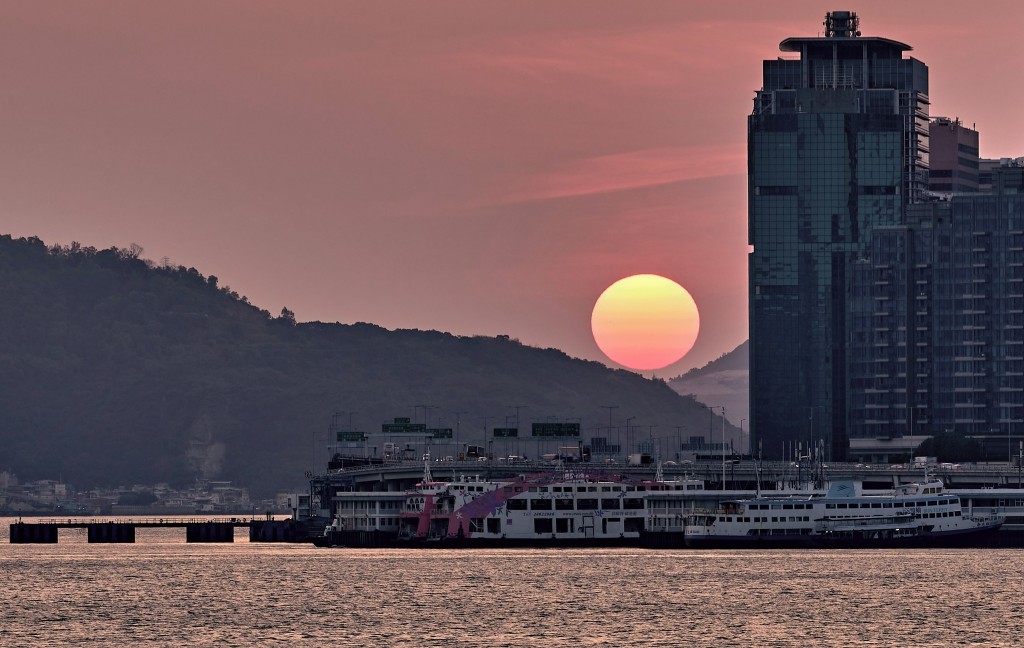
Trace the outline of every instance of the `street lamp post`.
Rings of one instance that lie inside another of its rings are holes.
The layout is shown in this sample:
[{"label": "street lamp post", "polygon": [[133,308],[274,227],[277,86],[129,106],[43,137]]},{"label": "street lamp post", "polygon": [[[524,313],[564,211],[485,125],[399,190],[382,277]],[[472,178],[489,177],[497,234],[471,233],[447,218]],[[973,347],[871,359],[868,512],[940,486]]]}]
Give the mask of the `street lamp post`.
[{"label": "street lamp post", "polygon": [[[357,412],[352,411],[348,411],[348,426],[347,431],[352,432],[354,431],[352,419],[353,419],[353,415]],[[367,440],[365,436],[363,438],[363,443],[364,457],[368,456]]]},{"label": "street lamp post", "polygon": [[[740,420],[740,427],[741,437],[740,435],[741,451],[744,446],[743,444],[744,434],[744,424],[747,419],[744,418]],[[748,454],[753,453],[751,452],[749,440],[746,445]]]},{"label": "street lamp post", "polygon": [[608,411],[609,429],[609,434],[612,427],[612,416],[613,410],[618,409],[619,406],[615,405],[603,405],[599,407],[609,410]]},{"label": "street lamp post", "polygon": [[1011,430],[1011,424],[1008,416],[1007,425],[1007,432],[1008,454],[1008,465],[1012,464],[1012,453]]},{"label": "street lamp post", "polygon": [[609,422],[608,431],[608,441],[605,446],[610,445],[612,432],[612,412],[614,409],[618,409],[618,405],[603,405],[600,407],[608,410],[608,418]]},{"label": "street lamp post", "polygon": [[725,491],[726,469],[726,444],[725,440],[726,418],[726,410],[725,405],[721,406],[722,412],[722,490]]},{"label": "street lamp post", "polygon": [[456,426],[454,443],[456,456],[458,455],[459,446],[460,430],[460,418],[462,413],[468,413],[468,411],[463,410],[461,411],[455,411],[454,413],[456,417]]},{"label": "street lamp post", "polygon": [[[504,450],[504,456],[507,457],[510,453],[510,438],[506,436],[503,444]],[[514,420],[512,415],[506,415],[505,420],[505,427],[507,428],[511,427],[510,420]],[[518,424],[516,424],[517,433],[518,435]]]},{"label": "street lamp post", "polygon": [[629,457],[631,446],[631,433],[630,422],[636,418],[635,416],[631,416],[626,418],[626,453],[627,463]]},{"label": "street lamp post", "polygon": [[529,406],[523,405],[509,405],[510,408],[514,408],[516,411],[515,419],[516,425],[516,430],[517,430],[514,444],[517,454],[519,454],[519,445],[518,438],[519,440],[520,414],[520,410]]},{"label": "street lamp post", "polygon": [[725,415],[726,409],[724,405],[715,405],[711,406],[706,406],[709,410],[709,443],[713,442],[713,424],[714,410],[720,408],[722,412],[721,414],[722,418],[722,490],[725,490],[726,465],[725,460]]},{"label": "street lamp post", "polygon": [[313,470],[315,471],[319,462],[318,442],[318,438],[321,433],[321,430],[314,430],[313,435],[313,463],[312,461]]},{"label": "street lamp post", "polygon": [[[653,432],[653,428],[657,427],[657,423],[652,425],[648,425],[649,443],[653,452],[655,450]],[[660,442],[659,442],[657,451],[655,453],[658,461],[660,461]]]},{"label": "street lamp post", "polygon": [[520,413],[519,415],[520,410],[528,406],[522,405],[511,405],[508,407],[516,410],[515,418],[516,424],[518,430],[520,419]]},{"label": "street lamp post", "polygon": [[487,422],[494,416],[482,416],[483,422],[483,441],[487,448],[488,459],[492,458],[491,457],[491,445],[493,442],[493,440],[488,440],[487,429]]},{"label": "street lamp post", "polygon": [[[811,457],[812,453],[811,449],[814,444],[814,413],[816,406],[810,406],[810,422],[809,437],[808,452],[808,456]],[[813,457],[809,460],[813,461]]]}]

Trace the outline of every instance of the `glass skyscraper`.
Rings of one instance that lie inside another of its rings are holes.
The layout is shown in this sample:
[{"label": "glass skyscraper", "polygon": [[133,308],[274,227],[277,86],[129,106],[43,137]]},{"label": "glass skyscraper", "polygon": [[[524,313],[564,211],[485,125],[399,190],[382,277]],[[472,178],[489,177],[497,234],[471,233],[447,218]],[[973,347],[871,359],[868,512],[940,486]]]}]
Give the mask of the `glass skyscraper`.
[{"label": "glass skyscraper", "polygon": [[798,54],[798,58],[766,60],[763,65],[763,87],[757,92],[748,125],[749,259],[751,418],[752,451],[771,458],[815,448],[828,460],[845,460],[848,448],[848,340],[852,314],[847,299],[852,264],[868,254],[872,229],[904,224],[907,205],[922,195],[928,184],[928,67],[913,58],[903,58],[910,46],[890,39],[861,36],[856,13],[832,12],[826,16],[824,37],[788,38],[779,45],[783,52]]}]

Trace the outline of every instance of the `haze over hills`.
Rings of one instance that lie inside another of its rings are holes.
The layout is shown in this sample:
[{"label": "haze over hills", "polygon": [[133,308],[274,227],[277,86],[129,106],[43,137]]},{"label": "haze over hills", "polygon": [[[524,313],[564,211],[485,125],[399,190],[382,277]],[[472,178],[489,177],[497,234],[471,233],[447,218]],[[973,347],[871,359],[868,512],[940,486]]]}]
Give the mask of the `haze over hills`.
[{"label": "haze over hills", "polygon": [[[749,341],[744,341],[738,347],[701,367],[692,369],[681,376],[670,380],[669,384],[674,390],[683,395],[692,395],[698,402],[711,406],[725,405],[727,421],[738,426],[749,418]],[[744,423],[743,430],[749,430],[749,424]]]},{"label": "haze over hills", "polygon": [[532,421],[580,421],[584,437],[606,436],[626,442],[626,419],[633,439],[661,438],[667,456],[673,439],[707,429],[709,410],[660,381],[571,357],[557,350],[527,347],[510,338],[459,337],[437,331],[388,330],[369,324],[298,323],[286,308],[276,317],[196,269],[145,261],[139,248],[98,250],[79,246],[48,246],[38,238],[16,239],[0,236],[0,468],[25,479],[60,478],[79,487],[140,483],[187,484],[198,478],[231,480],[259,494],[304,487],[304,471],[322,470],[327,457],[327,427],[335,413],[370,434],[395,417],[418,417],[437,427],[458,427],[462,442],[483,442],[484,429],[514,424],[517,405],[524,435]]}]

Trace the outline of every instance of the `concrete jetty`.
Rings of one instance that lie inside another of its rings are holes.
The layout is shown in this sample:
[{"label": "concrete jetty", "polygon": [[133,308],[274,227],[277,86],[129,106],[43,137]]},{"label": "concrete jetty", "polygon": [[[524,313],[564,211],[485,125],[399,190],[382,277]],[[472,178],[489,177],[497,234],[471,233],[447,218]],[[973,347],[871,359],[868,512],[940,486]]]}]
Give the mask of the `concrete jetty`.
[{"label": "concrete jetty", "polygon": [[136,530],[140,528],[185,528],[187,543],[234,543],[235,528],[248,527],[251,542],[303,542],[308,540],[304,525],[291,519],[279,520],[269,516],[262,518],[249,517],[212,518],[118,518],[114,519],[80,518],[45,519],[26,522],[20,520],[10,524],[10,544],[57,544],[59,529],[86,529],[89,543],[134,543],[136,539]]}]

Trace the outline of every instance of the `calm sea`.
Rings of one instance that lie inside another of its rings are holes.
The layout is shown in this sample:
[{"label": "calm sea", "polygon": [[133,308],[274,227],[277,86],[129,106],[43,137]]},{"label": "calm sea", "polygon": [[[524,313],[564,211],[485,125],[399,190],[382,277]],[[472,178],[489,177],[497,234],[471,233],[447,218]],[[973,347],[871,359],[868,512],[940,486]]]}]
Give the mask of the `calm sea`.
[{"label": "calm sea", "polygon": [[9,545],[7,518],[0,529],[0,646],[113,645],[510,646],[717,646],[864,645],[887,646],[1024,645],[1024,550],[695,551],[691,550],[378,550],[318,549],[308,545],[248,544],[246,531],[238,531],[235,544],[208,545],[186,544],[183,529],[140,529],[133,545],[88,545],[83,531],[63,530],[58,545]]}]

